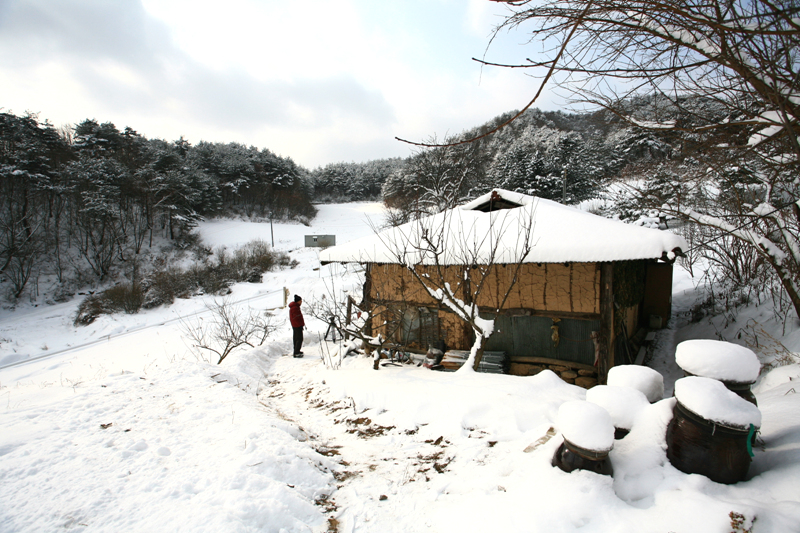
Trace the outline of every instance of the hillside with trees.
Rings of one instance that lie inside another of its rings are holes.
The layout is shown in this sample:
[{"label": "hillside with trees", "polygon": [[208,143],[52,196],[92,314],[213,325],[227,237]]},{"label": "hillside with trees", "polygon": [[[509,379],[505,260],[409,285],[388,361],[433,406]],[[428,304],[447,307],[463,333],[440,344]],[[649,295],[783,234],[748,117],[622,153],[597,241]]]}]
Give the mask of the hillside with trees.
[{"label": "hillside with trees", "polygon": [[27,290],[33,299],[38,293],[39,276],[55,276],[59,288],[53,298],[67,298],[76,288],[107,283],[122,273],[134,282],[142,275],[137,270],[145,255],[157,253],[164,241],[174,248],[185,248],[194,241],[191,231],[203,216],[232,216],[308,220],[316,214],[310,200],[313,190],[305,170],[291,160],[263,150],[234,143],[223,144],[202,142],[193,147],[183,139],[173,142],[146,138],[129,127],[120,132],[113,124],[86,120],[69,130],[60,131],[31,115],[22,116],[0,113],[0,268],[6,297],[15,302]]},{"label": "hillside with trees", "polygon": [[314,188],[314,201],[320,203],[357,201],[375,201],[380,200],[383,183],[388,179],[390,175],[404,166],[405,160],[400,158],[370,160],[364,163],[346,162],[332,163],[316,169],[310,172],[310,180]]},{"label": "hillside with trees", "polygon": [[601,110],[590,113],[570,113],[529,109],[507,126],[493,134],[468,143],[463,140],[475,138],[507,121],[515,112],[506,113],[481,126],[438,142],[434,137],[426,143],[434,146],[420,148],[383,185],[383,199],[387,206],[395,210],[397,220],[406,220],[472,199],[496,187],[558,201],[567,204],[575,204],[601,196],[608,185],[621,176],[623,170],[633,163],[644,164],[665,160],[672,156],[676,142],[673,135],[665,135],[626,123],[613,114]]}]

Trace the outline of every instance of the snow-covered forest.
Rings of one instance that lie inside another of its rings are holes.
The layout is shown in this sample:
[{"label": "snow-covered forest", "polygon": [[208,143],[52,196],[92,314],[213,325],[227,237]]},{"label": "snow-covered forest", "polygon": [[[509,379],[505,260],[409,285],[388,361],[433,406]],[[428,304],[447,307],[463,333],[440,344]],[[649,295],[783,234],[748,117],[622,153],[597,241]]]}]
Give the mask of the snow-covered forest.
[{"label": "snow-covered forest", "polygon": [[187,248],[193,239],[191,231],[203,217],[224,216],[309,220],[316,212],[311,203],[312,189],[303,170],[290,159],[277,156],[270,151],[236,144],[200,143],[192,147],[182,139],[172,142],[147,138],[128,127],[121,132],[112,124],[86,120],[74,127],[59,130],[35,117],[4,113],[0,115],[0,261],[4,299],[19,300],[26,293],[33,302],[40,293],[39,279],[54,278],[56,283],[44,291],[47,298],[64,299],[82,287],[118,281],[121,275],[135,282],[138,268],[166,242],[177,248]]}]

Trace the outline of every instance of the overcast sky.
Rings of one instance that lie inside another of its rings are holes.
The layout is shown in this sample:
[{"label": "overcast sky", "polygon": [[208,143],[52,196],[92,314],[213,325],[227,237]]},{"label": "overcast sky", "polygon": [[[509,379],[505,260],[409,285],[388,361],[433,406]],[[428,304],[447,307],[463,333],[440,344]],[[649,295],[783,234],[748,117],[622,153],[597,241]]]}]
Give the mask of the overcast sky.
[{"label": "overcast sky", "polygon": [[[535,92],[536,82],[518,70],[483,67],[470,59],[484,56],[493,27],[500,21],[505,8],[484,0],[27,0],[0,0],[0,109],[20,114],[31,110],[58,126],[77,123],[87,118],[113,122],[120,130],[128,125],[149,138],[238,142],[272,150],[309,168],[337,161],[359,161],[410,154],[412,149],[393,139],[397,136],[419,141],[435,133],[440,137],[479,125],[501,113],[524,106]],[[508,34],[490,46],[486,59],[500,62],[520,61],[538,51],[521,32]],[[554,105],[545,98],[537,107],[551,110]]]}]

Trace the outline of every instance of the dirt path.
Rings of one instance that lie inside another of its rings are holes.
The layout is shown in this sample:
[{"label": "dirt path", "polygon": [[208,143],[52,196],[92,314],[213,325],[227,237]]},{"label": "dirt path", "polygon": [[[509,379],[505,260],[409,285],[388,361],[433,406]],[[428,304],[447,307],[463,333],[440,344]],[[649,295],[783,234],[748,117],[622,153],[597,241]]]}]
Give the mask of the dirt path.
[{"label": "dirt path", "polygon": [[672,396],[675,381],[685,376],[684,372],[675,361],[675,352],[677,344],[686,339],[681,330],[690,323],[691,309],[695,302],[696,296],[694,291],[685,291],[673,298],[672,307],[672,315],[665,329],[657,330],[655,340],[651,348],[651,354],[646,361],[646,365],[658,371],[664,376],[665,397]]},{"label": "dirt path", "polygon": [[[417,504],[411,502],[429,490],[436,490],[434,480],[446,471],[456,451],[445,438],[425,435],[421,428],[401,430],[391,426],[383,426],[373,421],[374,413],[359,410],[351,399],[331,400],[327,385],[309,380],[299,383],[297,368],[278,360],[268,384],[259,398],[266,407],[273,409],[283,418],[299,425],[313,447],[320,453],[337,462],[339,467],[333,474],[336,480],[336,490],[319,498],[316,503],[330,512],[328,532],[371,531],[430,531],[424,523],[414,517],[398,522],[398,505],[411,510]],[[310,357],[299,363],[306,367],[323,364],[319,359]]]}]

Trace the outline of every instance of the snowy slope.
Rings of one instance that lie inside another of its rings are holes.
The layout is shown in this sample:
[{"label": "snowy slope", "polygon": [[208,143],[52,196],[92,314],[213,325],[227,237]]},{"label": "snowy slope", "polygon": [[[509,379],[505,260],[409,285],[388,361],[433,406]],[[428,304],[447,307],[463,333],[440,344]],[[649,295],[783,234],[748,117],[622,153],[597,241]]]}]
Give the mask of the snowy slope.
[{"label": "snowy slope", "polygon": [[[279,331],[261,347],[236,351],[219,366],[196,358],[181,338],[180,320],[199,320],[206,307],[200,298],[132,316],[101,317],[94,325],[76,330],[70,323],[77,302],[0,314],[0,364],[16,363],[0,370],[0,532],[55,531],[222,531],[459,532],[510,531],[731,532],[731,512],[742,514],[754,533],[800,531],[800,428],[799,365],[782,366],[761,377],[755,388],[762,414],[763,444],[756,448],[749,480],[729,487],[677,471],[666,459],[664,434],[674,400],[669,398],[640,410],[631,433],[611,450],[614,478],[583,472],[565,473],[551,466],[552,457],[561,440],[554,423],[561,403],[585,397],[585,390],[563,383],[548,371],[532,377],[438,373],[411,365],[373,370],[371,358],[345,356],[340,370],[327,369],[319,355],[338,351],[337,343],[319,344],[326,325],[307,318],[305,359],[286,357],[292,337],[283,309],[274,310]],[[339,265],[319,268],[319,250],[302,248],[303,234],[336,234],[338,243],[372,233],[364,214],[381,215],[375,203],[322,207],[313,227],[275,225],[276,244],[301,263],[296,269],[265,274],[263,284],[238,284],[229,298],[260,309],[282,306],[283,288],[304,296],[306,305],[327,292],[326,284],[352,285],[356,277]],[[687,338],[715,338],[722,326],[703,322],[691,325],[680,315],[658,336],[652,365],[665,373],[668,395],[677,376],[674,345]],[[226,221],[203,224],[206,243],[231,246],[257,236],[269,241],[269,225]],[[761,308],[742,314],[742,320],[756,317],[794,352],[800,351],[796,323],[782,337]],[[680,314],[690,306],[691,290],[686,276],[676,275],[675,311]]]}]

